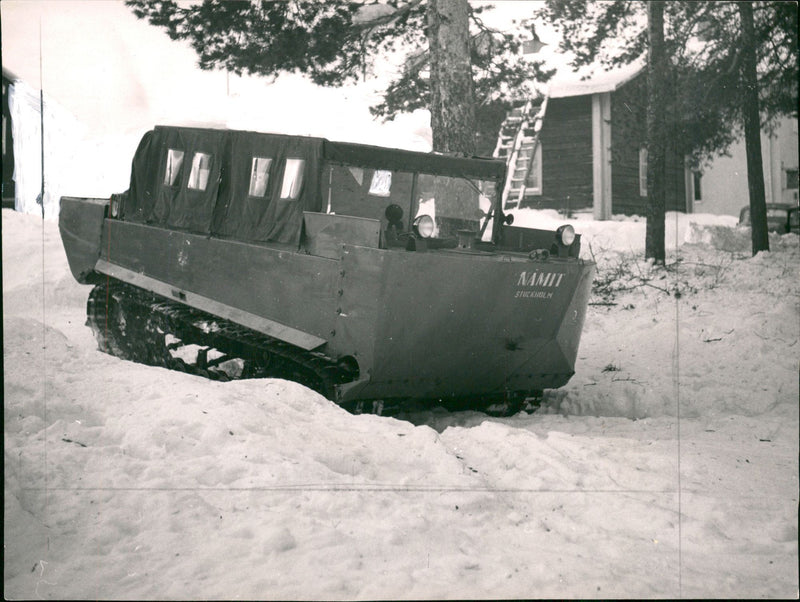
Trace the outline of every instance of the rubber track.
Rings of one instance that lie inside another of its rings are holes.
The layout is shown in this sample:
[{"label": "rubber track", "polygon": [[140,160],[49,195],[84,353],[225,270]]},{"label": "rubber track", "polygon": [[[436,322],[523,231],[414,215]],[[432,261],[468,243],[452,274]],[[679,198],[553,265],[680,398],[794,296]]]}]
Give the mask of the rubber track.
[{"label": "rubber track", "polygon": [[[185,345],[193,344],[218,350],[233,359],[237,358],[257,366],[263,364],[266,356],[270,362],[252,376],[274,376],[298,382],[333,400],[335,395],[335,385],[353,380],[354,375],[338,365],[335,360],[320,352],[306,351],[235,323],[115,280],[110,280],[108,284],[98,285],[91,291],[87,304],[87,324],[92,327],[101,350],[124,359],[186,372],[214,379],[232,380],[226,373],[187,363],[179,358],[173,358],[167,350],[165,339],[167,334],[172,334]],[[133,332],[124,332],[129,326]],[[240,378],[248,378],[245,372]]]},{"label": "rubber track", "polygon": [[[335,402],[335,385],[355,380],[357,375],[340,367],[333,359],[320,352],[309,352],[219,317],[110,278],[108,283],[94,286],[87,301],[87,324],[92,328],[100,350],[123,359],[188,373],[215,380],[229,380],[272,377],[295,381],[318,392]],[[232,358],[242,359],[251,368],[234,378],[223,371],[188,363],[171,355],[166,342],[166,334],[174,335],[182,345],[196,345],[217,350]],[[340,404],[350,412],[389,415],[429,408],[430,404],[405,400],[367,400]],[[532,411],[538,403],[532,405],[519,398],[515,401],[463,405],[443,403],[449,410],[474,409],[495,416],[510,416],[521,410]],[[263,361],[269,356],[269,364]]]}]

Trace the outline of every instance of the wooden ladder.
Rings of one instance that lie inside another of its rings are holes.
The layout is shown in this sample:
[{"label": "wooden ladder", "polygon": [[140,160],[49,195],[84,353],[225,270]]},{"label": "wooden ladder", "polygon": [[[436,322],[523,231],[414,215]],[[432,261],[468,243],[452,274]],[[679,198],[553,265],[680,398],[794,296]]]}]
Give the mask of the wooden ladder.
[{"label": "wooden ladder", "polygon": [[529,100],[521,107],[517,107],[511,110],[501,126],[497,144],[493,156],[499,158],[505,158],[508,167],[502,200],[504,208],[510,209],[518,206],[525,193],[525,183],[532,167],[535,151],[538,144],[538,133],[535,129],[536,120],[541,108],[541,104],[534,104]]}]

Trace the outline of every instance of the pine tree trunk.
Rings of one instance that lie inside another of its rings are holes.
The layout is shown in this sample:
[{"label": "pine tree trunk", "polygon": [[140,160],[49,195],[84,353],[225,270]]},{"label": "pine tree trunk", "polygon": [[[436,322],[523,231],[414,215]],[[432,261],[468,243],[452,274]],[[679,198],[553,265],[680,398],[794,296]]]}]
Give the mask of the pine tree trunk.
[{"label": "pine tree trunk", "polygon": [[455,152],[473,155],[476,149],[475,133],[476,129],[475,106],[469,47],[469,9],[467,0],[428,0],[427,20],[428,24],[427,34],[430,50],[431,125],[433,136],[433,150],[443,152]]},{"label": "pine tree trunk", "polygon": [[648,86],[647,103],[647,200],[645,256],[663,265],[665,261],[665,237],[666,131],[665,125],[666,71],[667,67],[664,40],[663,2],[655,1],[647,4],[649,47],[647,81]]},{"label": "pine tree trunk", "polygon": [[751,2],[738,2],[739,10],[742,21],[743,42],[742,47],[742,105],[745,129],[745,140],[751,228],[752,250],[753,255],[764,250],[769,250],[764,176],[763,171],[758,91],[757,82],[753,11]]}]

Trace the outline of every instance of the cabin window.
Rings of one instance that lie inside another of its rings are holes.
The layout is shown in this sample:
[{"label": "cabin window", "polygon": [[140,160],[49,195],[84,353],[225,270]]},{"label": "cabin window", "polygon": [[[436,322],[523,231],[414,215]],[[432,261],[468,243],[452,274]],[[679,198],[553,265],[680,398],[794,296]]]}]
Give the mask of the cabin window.
[{"label": "cabin window", "polygon": [[169,149],[167,155],[166,167],[165,172],[164,185],[171,186],[175,185],[181,168],[184,155],[184,151],[175,149]]},{"label": "cabin window", "polygon": [[785,188],[791,190],[798,190],[799,183],[800,179],[800,171],[796,168],[792,169],[785,169],[784,172],[786,181],[785,184]]},{"label": "cabin window", "polygon": [[296,199],[299,195],[302,184],[305,159],[289,158],[286,162],[280,197],[282,199]]},{"label": "cabin window", "polygon": [[249,190],[249,196],[260,197],[265,197],[269,180],[269,172],[272,162],[272,158],[257,157],[253,157],[252,163]]},{"label": "cabin window", "polygon": [[402,222],[407,226],[410,216],[414,177],[412,173],[398,171],[378,170],[327,163],[325,167],[323,181],[328,187],[323,192],[327,201],[327,213],[380,220],[387,225],[385,211],[390,204],[399,205],[403,212]]},{"label": "cabin window", "polygon": [[191,169],[189,177],[188,189],[204,191],[207,187],[209,178],[212,156],[206,153],[196,152],[193,156]]},{"label": "cabin window", "polygon": [[639,192],[640,196],[645,197],[647,196],[647,174],[648,152],[646,147],[642,146],[639,150]]},{"label": "cabin window", "polygon": [[702,173],[698,171],[692,171],[693,181],[693,198],[696,203],[702,201]]},{"label": "cabin window", "polygon": [[355,167],[348,167],[348,169],[352,175],[355,181],[359,184],[359,188],[363,183],[364,168]]},{"label": "cabin window", "polygon": [[389,197],[391,193],[392,171],[376,170],[373,175],[370,186],[369,193],[371,195],[383,197]]},{"label": "cabin window", "polygon": [[542,152],[542,147],[541,143],[538,143],[535,148],[529,172],[525,185],[525,194],[540,195],[542,194],[542,162],[541,158]]}]

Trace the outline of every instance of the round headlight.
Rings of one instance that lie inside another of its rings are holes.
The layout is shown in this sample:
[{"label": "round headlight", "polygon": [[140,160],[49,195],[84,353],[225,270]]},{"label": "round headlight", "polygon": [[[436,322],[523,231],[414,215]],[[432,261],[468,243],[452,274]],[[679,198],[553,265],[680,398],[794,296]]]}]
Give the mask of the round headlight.
[{"label": "round headlight", "polygon": [[556,232],[556,237],[558,242],[562,245],[567,246],[571,246],[575,240],[576,236],[573,226],[569,225],[563,225],[558,228]]},{"label": "round headlight", "polygon": [[413,226],[416,234],[423,238],[428,238],[433,235],[435,227],[433,218],[428,215],[421,215],[414,220]]}]

